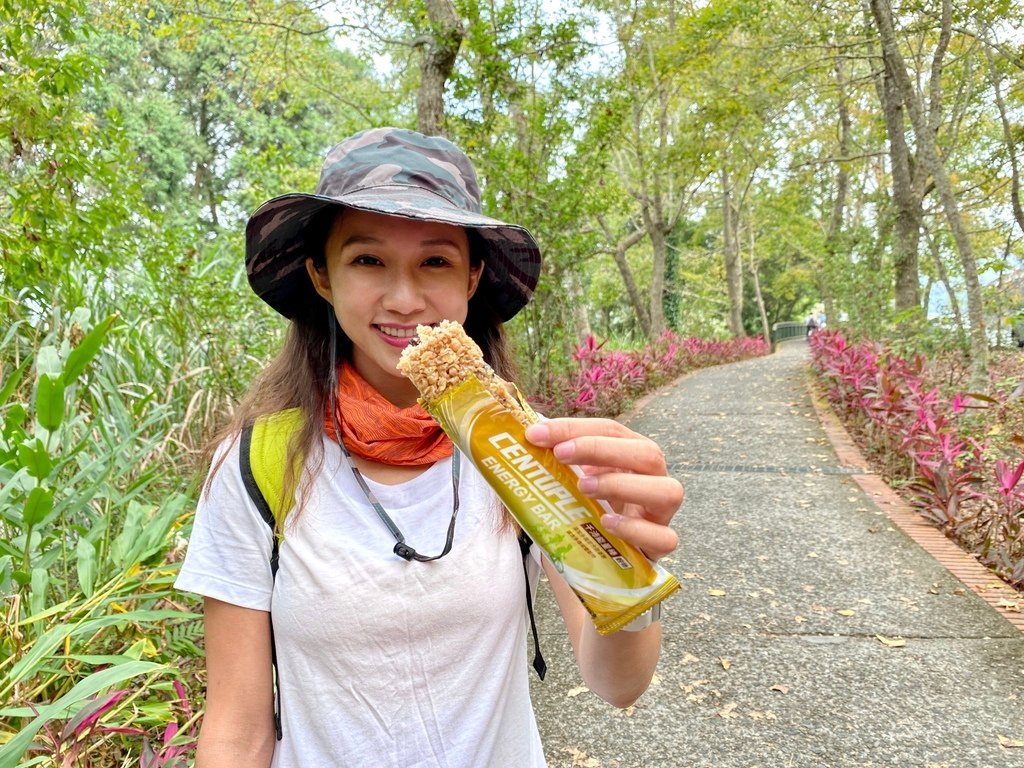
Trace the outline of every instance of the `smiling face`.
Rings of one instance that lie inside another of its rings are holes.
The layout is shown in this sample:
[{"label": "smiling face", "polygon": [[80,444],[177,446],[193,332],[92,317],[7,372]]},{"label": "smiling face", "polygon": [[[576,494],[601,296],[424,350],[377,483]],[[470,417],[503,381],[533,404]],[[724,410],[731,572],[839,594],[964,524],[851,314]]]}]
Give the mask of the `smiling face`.
[{"label": "smiling face", "polygon": [[311,258],[305,262],[316,292],[332,305],[341,328],[353,344],[352,363],[363,378],[394,404],[404,408],[416,402],[417,390],[396,368],[398,357],[414,336],[417,324],[434,325],[445,319],[464,323],[469,301],[479,282],[483,265],[471,265],[467,234],[462,227],[347,209],[333,223],[325,244],[325,264],[318,268]]}]

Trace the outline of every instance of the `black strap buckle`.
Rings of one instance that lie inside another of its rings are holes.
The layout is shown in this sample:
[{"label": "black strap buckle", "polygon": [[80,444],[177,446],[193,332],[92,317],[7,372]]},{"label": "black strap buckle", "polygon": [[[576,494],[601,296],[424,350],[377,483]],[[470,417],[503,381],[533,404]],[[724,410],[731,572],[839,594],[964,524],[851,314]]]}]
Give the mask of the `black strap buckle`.
[{"label": "black strap buckle", "polygon": [[411,561],[417,554],[414,549],[410,547],[403,542],[397,542],[393,549],[394,553],[407,561]]}]

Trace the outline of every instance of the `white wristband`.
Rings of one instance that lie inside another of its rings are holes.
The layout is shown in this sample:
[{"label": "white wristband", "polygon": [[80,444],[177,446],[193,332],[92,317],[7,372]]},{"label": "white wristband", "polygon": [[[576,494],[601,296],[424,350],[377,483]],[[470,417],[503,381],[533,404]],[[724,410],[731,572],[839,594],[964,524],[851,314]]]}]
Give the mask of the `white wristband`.
[{"label": "white wristband", "polygon": [[621,631],[634,632],[641,631],[648,628],[653,622],[661,620],[661,603],[657,603],[649,610],[645,612],[623,627]]}]

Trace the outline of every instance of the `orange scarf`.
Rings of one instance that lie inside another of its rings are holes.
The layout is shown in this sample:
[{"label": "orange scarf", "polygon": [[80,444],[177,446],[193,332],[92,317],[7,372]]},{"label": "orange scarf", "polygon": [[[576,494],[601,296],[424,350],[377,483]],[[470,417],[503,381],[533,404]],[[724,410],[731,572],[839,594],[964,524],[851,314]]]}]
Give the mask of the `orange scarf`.
[{"label": "orange scarf", "polygon": [[[419,466],[431,464],[452,454],[452,443],[434,419],[419,404],[406,408],[399,408],[386,399],[358,374],[351,364],[343,362],[338,371],[337,416],[345,445],[352,454],[376,462],[400,466]],[[325,431],[332,440],[338,440],[333,421],[328,410],[325,416]]]}]

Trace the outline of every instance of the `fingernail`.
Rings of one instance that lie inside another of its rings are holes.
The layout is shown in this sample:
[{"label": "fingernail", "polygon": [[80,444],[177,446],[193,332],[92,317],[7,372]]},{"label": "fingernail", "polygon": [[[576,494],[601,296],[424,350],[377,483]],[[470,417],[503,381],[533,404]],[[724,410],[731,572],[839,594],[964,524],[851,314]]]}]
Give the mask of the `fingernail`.
[{"label": "fingernail", "polygon": [[604,513],[601,518],[602,523],[607,530],[613,532],[617,530],[621,521],[622,516],[616,513]]},{"label": "fingernail", "polygon": [[525,430],[525,435],[528,440],[536,444],[548,441],[550,437],[550,430],[548,426],[542,423],[531,425]]},{"label": "fingernail", "polygon": [[570,461],[573,457],[575,453],[575,442],[571,440],[557,444],[553,448],[553,453],[560,461]]},{"label": "fingernail", "polygon": [[592,476],[582,476],[578,482],[578,487],[581,492],[587,495],[590,495],[597,491],[598,482],[597,478]]}]

